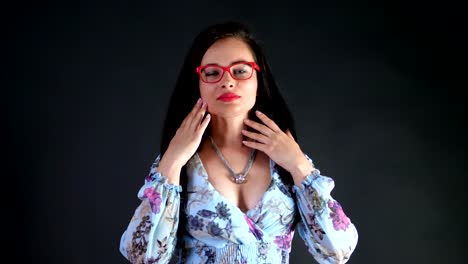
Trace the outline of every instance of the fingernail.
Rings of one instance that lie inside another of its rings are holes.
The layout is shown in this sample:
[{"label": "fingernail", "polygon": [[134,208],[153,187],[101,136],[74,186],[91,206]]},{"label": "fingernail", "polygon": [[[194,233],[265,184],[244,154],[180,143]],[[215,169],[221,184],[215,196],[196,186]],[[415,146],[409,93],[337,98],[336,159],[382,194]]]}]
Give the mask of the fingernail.
[{"label": "fingernail", "polygon": [[201,98],[199,98],[197,102],[198,105],[201,101]]},{"label": "fingernail", "polygon": [[261,112],[257,110],[256,109],[256,114],[261,114]]}]

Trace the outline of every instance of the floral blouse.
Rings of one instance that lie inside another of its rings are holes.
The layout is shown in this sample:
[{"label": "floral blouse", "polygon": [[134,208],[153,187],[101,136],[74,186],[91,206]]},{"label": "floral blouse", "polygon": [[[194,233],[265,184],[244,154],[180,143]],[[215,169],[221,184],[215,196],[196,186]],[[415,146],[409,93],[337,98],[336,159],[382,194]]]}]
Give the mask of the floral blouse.
[{"label": "floral blouse", "polygon": [[[233,204],[213,187],[208,180],[207,173],[198,154],[196,152],[187,164],[187,174],[190,180],[187,185],[188,199],[185,211],[187,221],[181,243],[177,243],[176,235],[179,222],[180,198],[181,186],[169,184],[166,177],[156,171],[159,164],[160,156],[156,158],[138,194],[141,204],[137,207],[131,220],[120,241],[120,251],[131,263],[168,263],[175,260],[179,263],[253,263],[289,263],[289,255],[294,234],[296,229],[307,246],[309,252],[318,263],[344,263],[348,261],[357,244],[358,238],[357,230],[343,211],[339,203],[331,197],[330,193],[334,187],[334,181],[329,177],[321,175],[317,168],[316,173],[307,176],[300,186],[286,186],[280,178],[274,162],[270,160],[271,183],[258,205],[245,213]],[[301,220],[296,224],[295,219],[298,212]],[[305,155],[311,163],[311,159]]]}]

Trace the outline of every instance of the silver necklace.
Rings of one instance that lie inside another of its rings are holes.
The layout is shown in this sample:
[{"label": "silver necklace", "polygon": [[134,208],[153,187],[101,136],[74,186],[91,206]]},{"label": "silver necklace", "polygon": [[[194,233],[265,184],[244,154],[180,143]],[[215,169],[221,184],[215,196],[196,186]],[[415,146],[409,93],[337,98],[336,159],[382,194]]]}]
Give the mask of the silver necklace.
[{"label": "silver necklace", "polygon": [[212,137],[210,136],[211,145],[212,145],[215,151],[218,156],[223,162],[231,174],[234,182],[238,184],[242,184],[246,182],[247,178],[247,176],[253,164],[255,158],[256,150],[254,149],[253,148],[250,152],[249,159],[246,166],[243,171],[243,172],[239,173],[235,173],[231,166],[228,163],[215,143]]}]

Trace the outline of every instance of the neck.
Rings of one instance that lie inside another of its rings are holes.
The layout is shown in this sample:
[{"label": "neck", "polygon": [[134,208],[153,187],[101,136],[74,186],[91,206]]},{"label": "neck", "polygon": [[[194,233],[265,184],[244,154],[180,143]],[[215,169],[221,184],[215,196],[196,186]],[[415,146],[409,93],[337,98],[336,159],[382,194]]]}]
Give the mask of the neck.
[{"label": "neck", "polygon": [[238,116],[226,118],[223,117],[213,116],[210,123],[211,131],[211,135],[219,148],[240,148],[244,149],[247,148],[242,142],[245,138],[240,130],[248,128],[244,125],[244,121],[248,116]]}]

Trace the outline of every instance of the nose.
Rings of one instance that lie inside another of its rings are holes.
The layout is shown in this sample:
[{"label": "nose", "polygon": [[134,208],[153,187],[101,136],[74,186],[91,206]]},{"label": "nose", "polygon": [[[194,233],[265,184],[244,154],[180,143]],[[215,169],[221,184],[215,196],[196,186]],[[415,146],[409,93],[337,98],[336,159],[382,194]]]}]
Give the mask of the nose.
[{"label": "nose", "polygon": [[234,87],[235,80],[228,71],[225,71],[220,81],[221,87],[223,88],[230,87],[230,88]]}]

